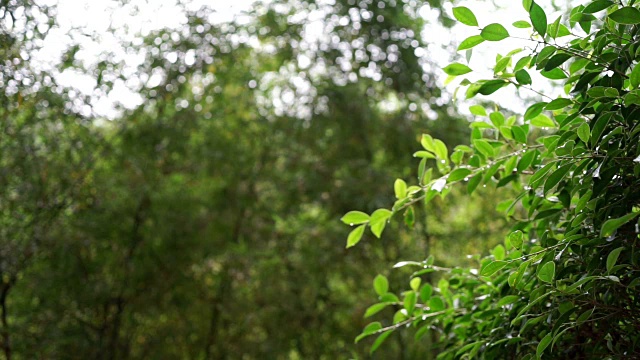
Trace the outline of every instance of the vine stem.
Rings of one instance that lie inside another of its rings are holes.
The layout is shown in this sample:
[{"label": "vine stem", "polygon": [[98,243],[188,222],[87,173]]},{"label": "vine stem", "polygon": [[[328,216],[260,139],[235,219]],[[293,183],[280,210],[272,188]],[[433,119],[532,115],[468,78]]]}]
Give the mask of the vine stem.
[{"label": "vine stem", "polygon": [[[393,325],[388,326],[375,331],[368,335],[374,335],[382,333],[391,330],[395,330],[412,322],[419,319],[424,319],[434,317],[445,314],[449,310],[445,310],[441,311],[428,314],[417,315],[397,323]],[[463,309],[454,309],[454,311],[463,312]]]}]

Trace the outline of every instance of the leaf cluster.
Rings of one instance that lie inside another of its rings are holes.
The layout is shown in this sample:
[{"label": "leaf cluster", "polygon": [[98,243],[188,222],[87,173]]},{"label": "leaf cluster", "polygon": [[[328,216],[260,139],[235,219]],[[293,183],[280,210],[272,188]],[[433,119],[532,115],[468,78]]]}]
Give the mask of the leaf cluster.
[{"label": "leaf cluster", "polygon": [[[640,67],[635,66],[640,59],[638,36],[640,17],[638,5],[599,0],[573,8],[569,14],[549,23],[545,11],[533,0],[524,0],[523,5],[529,19],[513,23],[514,28],[532,28],[530,53],[522,56],[524,47],[496,57],[493,79],[461,80],[467,98],[491,94],[508,87],[535,91],[546,98],[531,105],[524,114],[508,116],[497,108],[492,112],[478,104],[469,109],[477,118],[472,124],[471,146],[457,146],[448,154],[445,144],[425,133],[422,138],[422,149],[413,154],[420,159],[418,184],[410,185],[398,179],[394,187],[397,201],[389,211],[377,210],[386,220],[398,214],[410,219],[414,206],[427,205],[436,196],[446,197],[452,186],[465,186],[470,195],[481,185],[515,189],[518,195],[498,207],[513,222],[510,234],[473,268],[443,268],[434,266],[432,257],[420,262],[404,262],[398,265],[415,267],[408,289],[399,296],[388,293],[378,278],[376,287],[380,302],[370,307],[365,316],[372,316],[383,307],[392,306],[398,310],[386,327],[380,321],[369,324],[358,339],[377,334],[372,352],[393,332],[407,326],[415,329],[416,340],[428,334],[436,341],[440,359],[477,358],[633,358],[640,354],[640,304],[638,299],[640,260],[638,251],[640,202]],[[464,40],[457,50],[468,50],[487,41],[499,41],[511,36],[501,23],[481,26],[470,8],[456,7],[452,14],[464,25],[478,27],[479,33]],[[532,88],[532,71],[563,85],[565,97],[551,98]],[[349,245],[354,245],[368,226],[378,238],[382,231],[373,220],[374,215],[358,214],[358,228],[351,233]],[[455,62],[442,70],[451,77],[473,75],[471,67]],[[422,281],[426,274],[435,271],[444,273],[437,286]],[[355,220],[356,213],[349,213],[342,220]]]}]

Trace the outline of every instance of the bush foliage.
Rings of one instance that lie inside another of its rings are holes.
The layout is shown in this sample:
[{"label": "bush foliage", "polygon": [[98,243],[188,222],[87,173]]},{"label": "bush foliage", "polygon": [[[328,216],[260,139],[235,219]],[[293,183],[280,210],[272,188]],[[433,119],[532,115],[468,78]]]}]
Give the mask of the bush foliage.
[{"label": "bush foliage", "polygon": [[[358,243],[367,228],[379,238],[391,216],[403,216],[409,226],[414,222],[414,209],[439,196],[444,198],[453,186],[465,186],[469,194],[487,184],[518,195],[498,207],[514,224],[504,241],[478,262],[479,269],[435,267],[433,258],[398,263],[395,267],[414,267],[408,289],[398,294],[390,293],[387,278],[379,274],[373,284],[380,301],[366,310],[367,318],[390,306],[397,310],[391,322],[371,322],[356,340],[373,336],[372,353],[396,330],[414,328],[416,340],[432,338],[441,359],[477,358],[498,359],[523,358],[640,358],[640,324],[638,235],[640,154],[640,67],[634,66],[640,58],[639,28],[640,12],[634,0],[626,3],[598,0],[574,8],[566,15],[551,20],[537,2],[526,0],[522,3],[530,18],[510,25],[517,28],[531,28],[531,36],[524,46],[496,59],[493,79],[461,80],[468,99],[516,88],[534,90],[546,100],[532,104],[522,115],[509,116],[499,110],[491,112],[482,105],[473,105],[469,110],[481,120],[472,123],[471,145],[452,148],[426,134],[422,136],[422,148],[413,155],[420,158],[417,183],[410,185],[400,178],[393,184],[397,200],[391,209],[379,209],[371,214],[353,211],[342,217],[345,223],[356,226],[348,236],[348,248]],[[452,11],[458,22],[478,28],[478,34],[463,40],[458,50],[469,50],[485,42],[500,41],[511,36],[506,26],[496,23],[481,26],[471,9],[459,6]],[[563,87],[565,96],[554,98],[544,95],[532,82],[531,72],[537,72]],[[450,77],[473,75],[470,66],[455,61],[443,69]],[[443,273],[437,285],[423,281],[430,272]]]}]

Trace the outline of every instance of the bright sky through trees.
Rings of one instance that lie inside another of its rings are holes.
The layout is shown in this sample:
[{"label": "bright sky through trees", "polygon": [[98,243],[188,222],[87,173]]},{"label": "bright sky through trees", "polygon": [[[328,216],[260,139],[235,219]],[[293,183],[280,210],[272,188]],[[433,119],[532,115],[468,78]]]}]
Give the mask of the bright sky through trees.
[{"label": "bright sky through trees", "polygon": [[[108,56],[113,60],[126,63],[125,76],[131,75],[127,81],[116,80],[112,90],[107,94],[95,94],[96,78],[71,69],[63,70],[57,77],[59,84],[75,89],[82,94],[93,95],[92,108],[86,107],[85,113],[92,111],[99,116],[114,117],[117,113],[113,104],[120,104],[127,108],[132,108],[140,104],[142,99],[135,91],[140,85],[134,74],[136,67],[144,61],[144,54],[128,52],[122,41],[137,43],[141,41],[140,35],[148,35],[150,31],[165,28],[177,29],[187,21],[183,11],[175,2],[155,0],[134,0],[123,6],[119,1],[63,0],[45,0],[45,4],[57,4],[59,27],[50,33],[42,50],[33,56],[32,62],[42,68],[50,69],[56,65],[51,59],[60,59],[71,44],[76,43],[81,46],[75,57],[88,67],[93,66]],[[429,43],[428,50],[418,49],[420,57],[428,57],[443,65],[450,61],[453,53],[452,48],[469,36],[477,33],[478,29],[458,24],[452,29],[444,28],[437,20],[439,10],[424,5],[419,14],[428,21],[421,36]],[[494,21],[497,13],[501,18],[517,20],[526,15],[519,2],[499,0],[494,2],[497,8],[484,2],[472,1],[461,2],[460,5],[470,7],[477,15],[481,26]],[[215,10],[210,20],[214,23],[229,21],[251,7],[253,0],[221,1],[192,0],[183,2],[186,9],[193,10],[208,6]],[[469,65],[480,75],[487,75],[494,60],[487,54],[495,52],[504,53],[518,47],[516,38],[496,44],[484,44],[475,48]],[[444,86],[446,75],[433,68],[434,73],[441,75],[439,82]],[[460,80],[448,84],[448,89],[452,94]],[[451,13],[452,5],[445,2],[444,11]],[[520,32],[526,37],[526,31],[513,28],[515,36]],[[519,108],[519,101],[515,97],[510,103]],[[456,55],[464,59],[465,53],[461,52]],[[536,95],[521,93],[521,97]],[[466,112],[466,106],[462,105],[462,113]],[[541,77],[538,81],[547,81]],[[110,27],[116,31],[108,31]]]}]

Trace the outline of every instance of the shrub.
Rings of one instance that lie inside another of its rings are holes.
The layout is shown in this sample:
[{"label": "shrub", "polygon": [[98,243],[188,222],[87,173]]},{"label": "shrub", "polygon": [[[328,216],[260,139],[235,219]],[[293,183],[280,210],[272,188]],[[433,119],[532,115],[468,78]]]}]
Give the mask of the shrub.
[{"label": "shrub", "polygon": [[[413,154],[420,159],[417,183],[409,186],[403,179],[396,180],[394,190],[398,199],[390,210],[380,209],[370,214],[354,211],[345,214],[343,222],[356,226],[348,236],[348,248],[358,243],[367,228],[379,238],[388,220],[398,214],[412,219],[416,205],[427,204],[436,196],[445,197],[452,186],[465,186],[470,195],[480,185],[511,188],[518,194],[500,208],[513,222],[512,231],[479,264],[479,270],[463,267],[450,269],[433,266],[433,260],[399,262],[395,267],[415,267],[407,290],[398,295],[390,292],[387,279],[380,274],[373,283],[380,300],[366,311],[367,318],[390,306],[397,309],[391,323],[371,322],[356,340],[375,335],[372,353],[396,330],[414,328],[416,341],[428,334],[434,339],[441,359],[468,358],[506,359],[513,358],[640,358],[640,257],[638,253],[640,175],[640,67],[634,65],[640,60],[640,11],[634,0],[627,3],[599,0],[573,8],[569,14],[550,22],[544,10],[532,0],[523,3],[531,21],[517,21],[512,26],[533,28],[527,53],[522,47],[496,59],[493,79],[461,80],[468,98],[516,88],[530,89],[546,99],[532,105],[520,116],[507,116],[498,110],[489,114],[483,105],[473,105],[470,112],[487,120],[472,122],[471,146],[457,146],[450,152],[443,142],[426,134],[421,137],[422,149]],[[478,28],[478,34],[463,40],[458,50],[467,50],[484,42],[499,41],[511,36],[505,26],[495,23]],[[564,87],[565,97],[550,98],[531,86],[533,70]],[[454,17],[465,25],[479,27],[476,17],[469,8],[454,7]],[[455,62],[442,69],[450,76],[461,76],[473,72],[467,65]],[[422,282],[425,274],[436,271],[444,274],[437,284]]]}]

